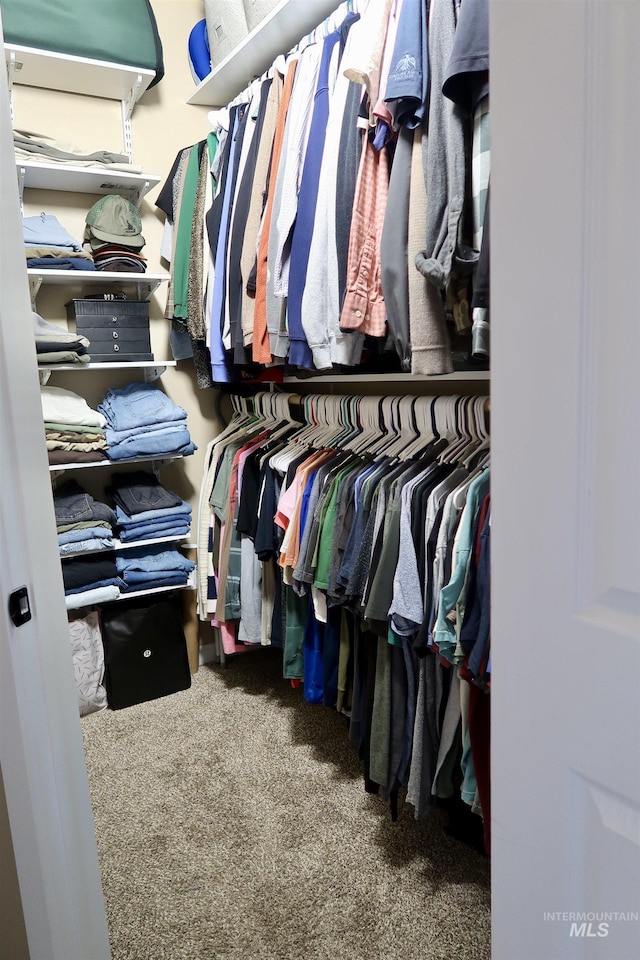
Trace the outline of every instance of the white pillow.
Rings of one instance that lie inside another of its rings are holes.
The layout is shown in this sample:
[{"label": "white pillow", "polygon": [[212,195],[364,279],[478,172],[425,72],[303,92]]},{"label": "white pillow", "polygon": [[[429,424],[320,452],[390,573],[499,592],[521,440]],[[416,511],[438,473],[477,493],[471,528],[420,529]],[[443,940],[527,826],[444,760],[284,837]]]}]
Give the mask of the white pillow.
[{"label": "white pillow", "polygon": [[102,682],[104,673],[104,653],[98,616],[98,612],[91,612],[84,617],[71,621],[69,627],[78,702],[81,717],[107,707],[107,694]]}]

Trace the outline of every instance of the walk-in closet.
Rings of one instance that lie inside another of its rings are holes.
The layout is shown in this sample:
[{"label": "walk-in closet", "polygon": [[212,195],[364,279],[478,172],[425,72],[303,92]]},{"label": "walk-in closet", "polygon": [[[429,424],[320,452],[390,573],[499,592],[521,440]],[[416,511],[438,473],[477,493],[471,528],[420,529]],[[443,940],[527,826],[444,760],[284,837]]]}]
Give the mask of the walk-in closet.
[{"label": "walk-in closet", "polygon": [[640,937],[640,766],[634,736],[640,717],[634,683],[640,671],[640,529],[635,505],[640,474],[640,342],[632,254],[640,207],[640,6],[622,0],[190,0],[103,0],[82,6],[38,0],[0,0],[6,70],[0,82],[0,576],[3,594],[0,684],[0,954],[8,960],[292,960],[343,956],[476,960],[633,960]]}]

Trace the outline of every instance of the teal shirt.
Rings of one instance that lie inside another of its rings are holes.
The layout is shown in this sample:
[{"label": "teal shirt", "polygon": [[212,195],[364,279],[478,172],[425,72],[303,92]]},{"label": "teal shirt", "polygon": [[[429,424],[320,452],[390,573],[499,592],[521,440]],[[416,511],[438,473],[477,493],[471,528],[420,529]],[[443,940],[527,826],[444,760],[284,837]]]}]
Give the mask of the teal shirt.
[{"label": "teal shirt", "polygon": [[456,605],[463,589],[472,548],[472,532],[473,520],[482,500],[489,489],[490,478],[488,468],[470,484],[468,489],[466,504],[458,533],[457,547],[454,554],[452,566],[452,574],[448,583],[442,588],[438,601],[438,612],[433,636],[442,656],[450,662],[454,662],[456,643],[456,627],[447,617]]}]

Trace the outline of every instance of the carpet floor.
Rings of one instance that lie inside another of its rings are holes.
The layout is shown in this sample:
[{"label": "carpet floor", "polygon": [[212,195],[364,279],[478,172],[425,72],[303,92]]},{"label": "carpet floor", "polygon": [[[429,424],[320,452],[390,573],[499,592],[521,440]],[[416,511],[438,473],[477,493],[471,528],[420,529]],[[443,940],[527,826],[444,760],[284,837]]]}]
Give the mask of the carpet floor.
[{"label": "carpet floor", "polygon": [[401,803],[397,823],[391,821],[387,803],[364,792],[359,760],[347,734],[345,718],[308,703],[282,679],[277,652],[264,649],[232,660],[227,667],[201,666],[188,691],[118,711],[109,710],[83,718],[82,725],[113,960],[395,960],[489,960],[490,904],[488,860],[471,847],[446,835],[440,810],[416,823],[411,806]]}]

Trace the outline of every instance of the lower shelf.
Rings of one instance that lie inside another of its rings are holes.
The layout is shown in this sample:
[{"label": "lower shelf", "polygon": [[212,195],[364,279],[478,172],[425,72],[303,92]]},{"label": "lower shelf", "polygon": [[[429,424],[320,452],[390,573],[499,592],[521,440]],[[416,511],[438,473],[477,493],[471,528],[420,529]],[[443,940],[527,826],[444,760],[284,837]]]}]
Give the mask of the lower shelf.
[{"label": "lower shelf", "polygon": [[[173,591],[190,590],[196,590],[195,576],[191,575],[185,584],[172,585],[147,589],[133,592],[122,593],[116,598],[97,604],[91,604],[91,606],[102,606],[111,603],[115,603],[135,598],[151,596]],[[82,598],[80,594],[76,594],[71,597],[66,597],[66,607],[67,611],[77,610],[88,605],[82,602]],[[78,603],[70,603],[69,601],[78,597]]]},{"label": "lower shelf", "polygon": [[282,379],[284,384],[295,384],[299,386],[309,383],[314,384],[336,385],[347,384],[353,388],[356,384],[413,383],[435,383],[476,382],[490,381],[490,370],[484,369],[471,369],[444,374],[434,375],[427,375],[404,373],[359,373],[337,374],[330,372],[315,375],[298,377],[292,376],[286,376]]},{"label": "lower shelf", "polygon": [[55,473],[78,469],[90,469],[108,467],[116,469],[123,465],[146,462],[159,462],[183,458],[183,453],[167,453],[148,456],[142,456],[129,459],[113,460],[108,459],[88,462],[50,464],[49,469],[50,473]]},{"label": "lower shelf", "polygon": [[178,590],[195,590],[196,587],[194,578],[190,578],[184,585],[174,585],[133,592],[122,593],[116,600],[109,602],[118,602],[134,598],[153,595]]},{"label": "lower shelf", "polygon": [[60,559],[63,560],[91,555],[126,551],[137,547],[154,546],[170,543],[178,543],[182,542],[187,538],[184,536],[170,536],[172,537],[152,538],[143,540],[123,542],[115,538],[112,546],[90,550],[76,551],[64,554],[60,554]]}]

